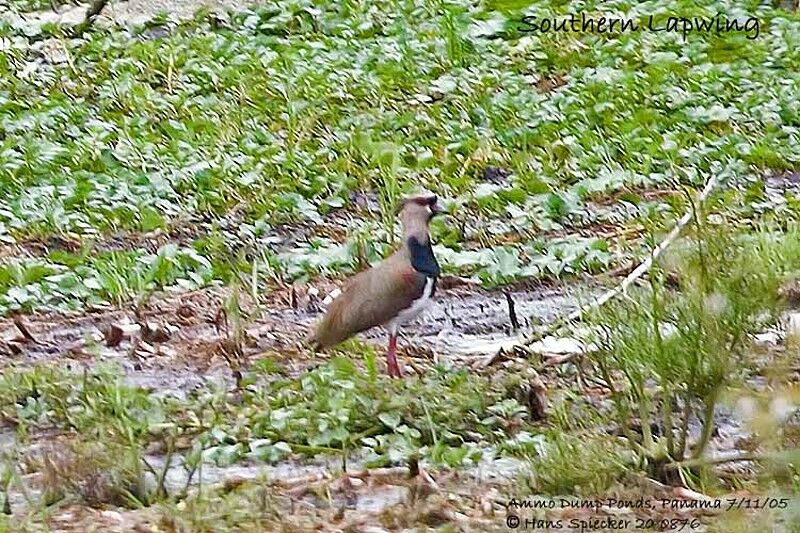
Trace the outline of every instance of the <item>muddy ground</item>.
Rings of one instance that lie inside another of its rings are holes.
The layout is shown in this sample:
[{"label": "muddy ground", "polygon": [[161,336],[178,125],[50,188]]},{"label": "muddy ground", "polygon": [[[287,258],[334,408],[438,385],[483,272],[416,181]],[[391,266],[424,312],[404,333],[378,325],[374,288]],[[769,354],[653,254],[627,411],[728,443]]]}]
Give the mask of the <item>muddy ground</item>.
[{"label": "muddy ground", "polygon": [[[183,396],[193,389],[215,384],[234,391],[238,374],[262,359],[271,359],[295,376],[325,360],[330,354],[313,354],[301,342],[339,281],[321,279],[310,283],[272,287],[254,301],[243,294],[246,337],[243,353],[234,357],[226,343],[233,325],[219,313],[230,289],[214,287],[188,293],[155,295],[138,307],[92,309],[80,313],[50,312],[0,320],[0,369],[50,362],[78,371],[110,362],[119,366],[130,383],[150,390],[152,394]],[[265,497],[294,516],[299,529],[379,531],[378,520],[394,529],[449,523],[462,530],[506,530],[505,496],[514,493],[515,476],[522,464],[514,459],[495,460],[464,471],[436,471],[427,476],[410,476],[407,466],[367,471],[356,456],[344,474],[338,459],[319,456],[313,459],[285,461],[274,465],[240,463],[226,468],[207,463],[192,484],[223,489],[267,479]],[[402,331],[399,358],[407,373],[424,372],[434,363],[471,368],[501,347],[512,345],[523,330],[537,323],[546,323],[566,314],[599,290],[593,283],[573,283],[509,287],[502,291],[488,291],[453,277],[442,283],[435,306]],[[154,510],[96,509],[63,501],[50,515],[49,531],[169,531],[169,520]],[[189,18],[199,6],[215,9],[241,6],[231,0],[135,0],[110,3],[96,24],[138,25],[165,11],[173,18]],[[710,458],[745,450],[750,433],[735,409],[722,405],[716,416],[716,430],[708,451]],[[574,360],[543,366],[541,374],[551,401],[577,382]],[[45,22],[77,23],[83,18],[86,5],[60,7],[58,12],[28,13],[18,20],[35,34]],[[701,500],[702,495],[644,480],[630,480],[630,493]],[[10,511],[20,517],[28,510],[28,497],[36,502],[38,481],[35,473],[24,479],[28,495],[13,487],[10,495]],[[64,435],[44,433],[32,436],[22,454],[32,456],[59,447]],[[167,473],[166,486],[171,491],[187,484],[180,456]],[[0,258],[42,255],[42,251],[30,246],[0,245]],[[767,179],[767,190],[797,187],[797,174]],[[600,404],[607,401],[607,391],[579,382],[583,394]],[[382,351],[386,341],[385,333],[378,328],[359,337]],[[97,251],[134,246],[128,238],[98,242]],[[553,340],[543,351],[554,352],[574,350],[574,342]],[[153,247],[169,242],[191,241],[194,235],[165,234]],[[0,430],[0,447],[14,447],[14,432]],[[160,449],[151,449],[146,458],[158,468],[165,461]],[[752,473],[753,463],[739,462],[721,468]],[[289,242],[308,237],[300,227],[295,234],[282,236]],[[771,353],[780,343],[767,335],[763,343]],[[60,49],[47,56],[51,62],[67,61]],[[790,381],[799,379],[796,367],[781,378]],[[340,235],[348,224],[324,226]],[[748,385],[763,391],[770,383],[755,381]],[[514,328],[511,309],[519,320],[519,330]],[[603,228],[593,228],[587,233],[598,236]],[[587,514],[580,510],[564,516]],[[691,428],[696,438],[699,423]],[[608,516],[623,516],[607,509]],[[204,512],[185,508],[181,512]]]},{"label": "muddy ground", "polygon": [[[230,289],[210,288],[189,293],[155,295],[137,309],[97,309],[85,314],[56,312],[0,320],[0,365],[4,368],[54,361],[77,371],[110,362],[119,366],[130,383],[147,388],[151,393],[182,396],[194,388],[216,384],[235,390],[236,370],[243,371],[261,359],[270,358],[295,376],[329,356],[310,352],[301,342],[338,282],[320,279],[311,283],[274,288],[257,303],[242,295],[247,337],[242,356],[234,361],[224,348],[231,324],[219,314]],[[191,485],[216,488],[268,481],[270,498],[293,510],[295,523],[330,530],[379,531],[372,526],[380,521],[400,528],[418,524],[455,523],[465,530],[505,530],[505,496],[512,492],[521,461],[513,459],[494,460],[463,471],[437,471],[432,477],[410,476],[405,466],[367,471],[356,457],[349,459],[348,473],[343,473],[339,459],[320,456],[314,459],[285,461],[276,465],[240,463],[226,468],[207,463]],[[562,316],[599,289],[590,285],[516,287],[506,291],[487,291],[453,277],[443,283],[435,306],[403,330],[399,358],[407,373],[423,372],[434,363],[456,366],[473,366],[502,344],[513,343],[521,331],[513,331],[509,312],[512,306],[522,328]],[[67,503],[48,519],[52,531],[158,531],[166,518],[154,510],[99,510]],[[728,454],[740,450],[749,437],[743,423],[733,411],[722,408],[718,413],[716,433],[708,452],[711,456]],[[563,373],[558,363],[541,370],[551,399],[574,383],[574,372]],[[13,513],[25,513],[27,499],[39,496],[37,474],[26,475],[27,495],[12,488],[8,495]],[[23,453],[33,457],[59,444],[61,434],[33,436]],[[165,484],[170,491],[186,485],[187,474],[178,455],[168,472]],[[647,492],[682,498],[702,497],[682,489],[650,485]],[[382,352],[385,333],[378,328],[360,336]],[[154,449],[146,457],[159,469],[164,463],[163,450]],[[586,394],[601,403],[607,401],[605,393],[586,384]],[[562,340],[551,342],[552,351],[569,351],[571,344]],[[0,435],[5,446],[15,444],[12,430]],[[752,464],[736,463],[738,473],[752,469]],[[775,343],[775,336],[766,335],[764,343]]]},{"label": "muddy ground", "polygon": [[[85,314],[54,312],[0,320],[0,369],[53,361],[77,372],[106,362],[119,365],[130,383],[149,389],[151,393],[182,396],[193,389],[214,383],[235,390],[235,373],[264,358],[270,358],[295,375],[318,363],[329,355],[311,353],[301,342],[324,306],[324,299],[339,283],[325,280],[274,289],[256,305],[243,295],[243,306],[251,318],[246,321],[247,340],[242,358],[234,362],[224,353],[229,324],[218,314],[229,291],[223,288],[210,288],[190,293],[156,295],[138,309],[99,309]],[[511,483],[521,463],[511,459],[496,460],[464,472],[445,472],[427,480],[409,475],[406,467],[366,472],[357,457],[350,460],[348,470],[356,473],[342,476],[339,458],[320,457],[312,460],[288,461],[275,465],[240,464],[224,468],[207,463],[192,485],[216,486],[268,479],[276,497],[297,509],[297,523],[324,521],[361,528],[378,522],[378,515],[396,513],[398,527],[419,520],[430,522],[452,521],[483,530],[502,525],[500,515],[504,512],[501,491]],[[437,301],[428,312],[404,329],[400,345],[400,360],[406,372],[422,372],[434,362],[450,365],[468,365],[487,354],[447,351],[465,338],[489,342],[516,339],[509,316],[509,297],[522,326],[539,321],[548,321],[576,306],[575,290],[554,286],[519,288],[507,293],[485,291],[452,278],[444,282]],[[70,505],[55,512],[49,523],[53,531],[145,530],[163,519],[150,510],[100,510]],[[9,495],[12,512],[23,513],[40,495],[38,473],[26,476],[27,494],[12,488]],[[33,435],[23,454],[30,456],[50,452],[63,438],[57,434]],[[181,457],[176,457],[165,482],[170,491],[184,486],[187,480]],[[382,349],[386,334],[378,329],[362,334],[362,339]],[[316,495],[322,487],[344,502],[321,502]],[[152,450],[147,459],[159,469],[165,460],[161,450]],[[0,434],[5,447],[16,442],[12,429]],[[419,490],[436,497],[416,506]],[[340,517],[328,516],[334,510],[347,508]],[[415,518],[404,516],[412,509]]]},{"label": "muddy ground", "polygon": [[[76,368],[101,363],[118,363],[132,383],[159,391],[184,391],[209,380],[234,385],[231,362],[222,355],[221,344],[228,336],[231,325],[220,312],[230,289],[214,287],[193,292],[153,296],[137,309],[132,305],[127,309],[95,309],[86,313],[52,312],[0,320],[0,352],[4,355],[0,367],[49,361],[61,361]],[[548,322],[572,310],[592,292],[586,287],[571,289],[554,285],[503,291],[486,291],[458,278],[444,279],[435,302],[424,315],[401,329],[400,352],[409,365],[418,358],[450,365],[468,364],[475,358],[490,355],[490,349],[481,350],[481,343],[513,343],[528,325]],[[242,292],[240,296],[245,313],[246,346],[243,359],[236,362],[245,367],[262,358],[270,358],[284,365],[292,373],[298,373],[328,355],[312,353],[302,342],[325,306],[325,299],[337,289],[338,282],[318,279],[312,283],[289,285],[275,289],[255,302]],[[387,334],[379,327],[358,336],[382,350]],[[513,328],[509,311],[512,307],[520,329]]]}]

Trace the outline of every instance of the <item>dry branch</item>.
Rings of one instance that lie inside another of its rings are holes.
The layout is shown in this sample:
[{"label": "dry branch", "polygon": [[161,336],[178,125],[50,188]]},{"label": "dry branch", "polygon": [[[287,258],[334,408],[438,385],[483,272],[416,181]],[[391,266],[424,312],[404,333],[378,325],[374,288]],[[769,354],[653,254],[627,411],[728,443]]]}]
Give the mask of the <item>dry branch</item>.
[{"label": "dry branch", "polygon": [[35,344],[40,344],[31,333],[25,325],[21,317],[17,315],[13,317],[13,322],[16,327],[27,341],[31,342]]},{"label": "dry branch", "polygon": [[514,301],[509,292],[505,291],[504,294],[507,302],[509,315],[509,319],[513,330],[518,330],[520,326],[517,315],[515,309],[515,305]]},{"label": "dry branch", "polygon": [[[649,256],[618,285],[604,293],[589,305],[578,309],[566,316],[556,320],[543,330],[528,337],[521,342],[521,346],[529,346],[554,333],[568,324],[583,319],[584,313],[598,308],[620,294],[626,293],[628,287],[649,270],[655,261],[663,252],[679,235],[692,219],[694,210],[690,208],[678,221],[675,226],[661,243],[653,249]],[[698,195],[696,199],[697,204],[704,202],[717,183],[716,176],[712,176],[706,183],[703,189]]]}]

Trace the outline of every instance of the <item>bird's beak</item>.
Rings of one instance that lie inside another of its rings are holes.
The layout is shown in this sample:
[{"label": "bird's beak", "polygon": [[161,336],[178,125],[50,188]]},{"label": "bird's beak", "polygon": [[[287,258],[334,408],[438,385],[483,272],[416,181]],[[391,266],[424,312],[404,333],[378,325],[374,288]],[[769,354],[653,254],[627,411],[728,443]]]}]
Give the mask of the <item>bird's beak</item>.
[{"label": "bird's beak", "polygon": [[445,214],[448,212],[437,202],[438,203],[435,203],[430,206],[432,214],[430,215],[435,216]]}]

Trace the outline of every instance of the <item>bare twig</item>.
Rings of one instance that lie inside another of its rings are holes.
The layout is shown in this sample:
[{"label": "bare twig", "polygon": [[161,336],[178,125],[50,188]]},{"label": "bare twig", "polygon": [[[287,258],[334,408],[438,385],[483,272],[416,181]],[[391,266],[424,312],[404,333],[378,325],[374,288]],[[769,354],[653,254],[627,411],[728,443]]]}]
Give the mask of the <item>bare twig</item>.
[{"label": "bare twig", "polygon": [[369,469],[361,471],[347,473],[349,477],[362,479],[373,478],[384,478],[398,476],[409,476],[410,472],[407,466],[392,467]]},{"label": "bare twig", "polygon": [[475,360],[471,365],[474,368],[479,370],[481,369],[485,369],[501,361],[507,357],[504,349],[500,347],[500,349],[489,356],[482,359]]},{"label": "bare twig", "polygon": [[20,332],[25,339],[35,344],[40,344],[33,336],[27,328],[23,322],[21,316],[13,316],[13,322],[16,327]]},{"label": "bare twig", "polygon": [[[661,243],[653,249],[649,256],[618,285],[600,296],[588,306],[576,310],[565,317],[557,320],[543,330],[524,339],[521,344],[528,346],[554,333],[568,324],[576,321],[580,321],[587,312],[599,308],[618,295],[626,293],[628,288],[639,278],[649,270],[655,261],[664,251],[679,235],[692,219],[694,212],[690,209],[680,218],[675,226]],[[695,202],[700,203],[706,199],[715,186],[717,181],[716,176],[712,176],[697,197]]]},{"label": "bare twig", "polygon": [[229,330],[227,313],[223,304],[218,310],[214,317],[213,321],[217,334],[221,333],[224,326],[224,329],[226,336],[229,334]]},{"label": "bare twig", "polygon": [[517,315],[515,309],[515,305],[513,300],[509,292],[504,292],[508,307],[509,317],[513,330],[518,330],[520,326]]},{"label": "bare twig", "polygon": [[316,472],[314,473],[276,481],[275,484],[284,487],[293,487],[318,482],[327,479],[326,473],[320,472]]},{"label": "bare twig", "polygon": [[169,497],[166,486],[166,477],[170,468],[174,454],[174,444],[175,440],[173,435],[168,441],[167,456],[166,454],[164,465],[157,479],[156,496],[165,498],[165,499]]},{"label": "bare twig", "polygon": [[174,435],[169,440],[167,446],[167,454],[166,454],[163,466],[158,470],[143,456],[141,456],[141,461],[145,469],[153,475],[156,481],[155,492],[152,494],[157,498],[168,499],[170,496],[166,486],[166,477],[171,467],[174,454]]},{"label": "bare twig", "polygon": [[236,390],[242,389],[243,375],[241,368],[241,360],[243,357],[243,351],[241,345],[237,342],[235,338],[227,338],[219,341],[217,349],[219,353],[227,362],[232,372],[236,385]]}]

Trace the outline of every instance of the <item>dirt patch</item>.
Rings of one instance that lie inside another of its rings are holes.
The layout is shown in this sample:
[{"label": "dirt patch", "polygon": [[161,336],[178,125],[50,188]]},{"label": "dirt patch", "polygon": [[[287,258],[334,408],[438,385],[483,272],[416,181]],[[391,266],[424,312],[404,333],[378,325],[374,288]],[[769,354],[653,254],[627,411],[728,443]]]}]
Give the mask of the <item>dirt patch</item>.
[{"label": "dirt patch", "polygon": [[49,236],[45,238],[20,236],[10,243],[0,243],[0,260],[14,261],[46,257],[49,253],[61,251],[75,254],[87,249],[90,254],[131,251],[139,251],[145,253],[155,253],[164,246],[171,244],[185,248],[190,247],[200,239],[206,239],[213,236],[224,243],[229,257],[235,257],[242,251],[247,259],[257,257],[260,250],[268,250],[274,253],[290,252],[299,244],[317,238],[328,239],[337,243],[345,243],[353,226],[353,218],[373,217],[374,213],[348,209],[334,210],[322,217],[322,223],[310,220],[277,224],[258,236],[249,228],[244,230],[245,218],[242,212],[235,208],[218,218],[203,216],[170,221],[165,227],[146,232],[138,231],[119,231],[114,233],[81,235],[73,233]]},{"label": "dirt patch", "polygon": [[[499,485],[480,483],[452,472],[437,472],[430,480],[408,475],[408,469],[401,467],[334,474],[324,471],[279,480],[229,479],[224,483],[205,487],[205,492],[214,491],[221,496],[214,509],[200,508],[204,529],[211,523],[221,528],[225,521],[224,499],[241,497],[240,505],[252,504],[244,521],[246,530],[343,531],[387,531],[424,526],[435,527],[450,523],[462,530],[497,531],[503,529],[505,511]],[[183,531],[184,519],[175,515],[175,509],[154,507],[138,510],[99,510],[77,505],[71,505],[54,511],[47,521],[50,531]],[[191,507],[192,503],[184,502],[178,504],[183,512]],[[240,528],[241,521],[237,521],[236,529]]]},{"label": "dirt patch", "polygon": [[[301,462],[291,458],[274,465],[243,462],[223,468],[207,462],[190,480],[181,456],[173,457],[165,477],[165,487],[170,495],[189,495],[178,506],[182,510],[201,489],[204,494],[223,498],[231,494],[259,491],[269,498],[270,506],[260,509],[277,524],[296,525],[296,521],[320,525],[336,524],[338,530],[360,531],[368,525],[380,524],[389,529],[409,527],[434,520],[438,524],[451,522],[471,525],[478,530],[484,530],[502,517],[504,512],[504,494],[524,462],[516,459],[484,459],[477,465],[457,472],[447,468],[432,470],[419,474],[404,466],[368,469],[358,456],[348,460],[347,468],[343,471],[340,457],[319,456]],[[176,509],[158,505],[137,510],[111,506],[96,508],[81,504],[53,509],[45,519],[52,531],[151,531],[149,525],[170,523]],[[31,440],[21,453],[21,474],[6,493],[14,517],[22,520],[30,510],[29,503],[41,499],[48,483],[41,471],[41,462],[48,453],[53,461],[60,450],[69,448],[70,435],[42,432],[30,436]],[[147,455],[146,459],[160,474],[166,460],[160,455]],[[0,433],[0,441],[13,445],[14,439],[7,433]],[[207,509],[205,514],[212,516],[216,513]],[[167,527],[168,531],[185,529]]]},{"label": "dirt patch", "polygon": [[[342,473],[340,457],[319,456],[307,460],[292,459],[273,465],[242,462],[226,468],[205,463],[201,474],[204,491],[258,490],[269,496],[276,527],[284,518],[311,528],[323,524],[354,530],[379,523],[389,529],[426,525],[458,524],[469,530],[494,530],[506,518],[501,495],[514,492],[510,484],[524,463],[511,459],[497,459],[457,472],[445,469],[431,473],[438,487],[434,491],[425,480],[391,468],[388,475],[356,474],[365,468],[357,457],[348,457],[348,473]],[[49,313],[24,317],[24,327],[34,340],[21,341],[22,333],[11,318],[0,322],[0,339],[20,346],[20,353],[2,360],[2,366],[61,360],[68,365],[91,365],[110,360],[120,362],[130,383],[151,388],[156,394],[181,394],[214,381],[232,388],[234,380],[229,363],[217,350],[226,333],[217,313],[230,292],[224,288],[211,288],[177,295],[163,294],[154,297],[137,313],[127,309],[109,309],[89,314]],[[494,340],[513,341],[517,334],[510,325],[508,300],[503,291],[487,291],[467,284],[440,290],[436,304],[422,317],[405,328],[400,359],[415,368],[419,358],[437,358],[453,365],[464,365],[470,361],[455,349],[461,344],[489,346]],[[242,365],[267,357],[276,359],[293,373],[299,373],[323,359],[298,345],[308,327],[319,315],[322,299],[339,285],[329,280],[319,280],[314,283],[272,288],[260,304],[260,313],[245,328],[252,339],[245,347]],[[140,510],[96,510],[81,506],[69,506],[52,513],[49,525],[55,531],[109,530],[129,531],[171,521],[170,511],[157,507]],[[594,293],[592,286],[519,286],[508,292],[522,327],[554,320]],[[110,324],[145,324],[149,323],[169,324],[175,328],[164,342],[153,342],[154,352],[139,350],[128,336],[114,346],[105,346],[104,329]],[[716,431],[708,452],[713,458],[739,450],[749,433],[734,412],[720,408],[716,417]],[[549,366],[540,370],[552,399],[573,386],[574,375]],[[187,486],[187,474],[180,457],[174,457],[165,481],[171,493]],[[40,435],[32,438],[25,454],[36,449],[37,442],[56,442],[62,435]],[[383,346],[385,333],[377,329],[362,335],[368,342]],[[25,510],[24,496],[11,490],[11,501],[15,514]],[[610,402],[606,391],[595,395],[584,389],[601,410]],[[23,479],[31,495],[36,496],[37,473]],[[165,459],[154,449],[147,460],[158,469]],[[12,434],[0,434],[0,443],[11,448],[16,440]],[[244,312],[256,315],[256,305],[243,297]],[[689,440],[696,440],[701,426],[693,422]],[[750,463],[737,463],[736,468],[752,468]],[[195,488],[200,478],[191,481]]]},{"label": "dirt patch", "polygon": [[[211,288],[177,295],[162,295],[152,299],[140,309],[107,309],[84,315],[54,312],[27,316],[21,319],[34,341],[23,338],[13,319],[0,320],[0,346],[14,346],[14,353],[0,362],[0,366],[62,361],[68,366],[77,368],[112,362],[120,365],[132,383],[157,390],[184,391],[209,380],[230,380],[230,366],[218,347],[228,336],[225,325],[220,322],[218,313],[229,293],[226,289]],[[256,343],[247,349],[250,354],[262,353],[269,350],[289,353],[301,332],[295,323],[275,312],[269,312],[255,323],[251,335]],[[109,330],[112,326],[126,331],[118,341],[109,342]],[[147,333],[147,328],[159,333]]]},{"label": "dirt patch", "polygon": [[[10,318],[0,320],[0,348],[7,352],[0,367],[50,361],[64,361],[66,365],[79,368],[105,362],[119,363],[132,383],[158,390],[186,390],[212,379],[232,382],[231,363],[222,350],[232,327],[220,317],[220,310],[230,293],[228,288],[215,287],[187,293],[156,295],[138,309],[105,309],[83,314],[59,312],[43,313],[20,317],[17,323]],[[245,295],[241,295],[247,338],[239,364],[245,367],[261,358],[270,357],[285,365],[291,373],[299,372],[326,355],[315,355],[301,345],[308,329],[323,309],[323,301],[340,283],[322,279],[310,284],[273,287],[257,306]],[[440,291],[436,302],[428,313],[402,329],[401,351],[431,357],[447,358],[449,346],[457,344],[459,339],[514,339],[509,314],[509,304],[505,293],[464,286]],[[550,321],[574,308],[578,301],[576,288],[565,294],[565,287],[542,287],[516,290],[508,293],[521,326]],[[363,338],[380,346],[385,342],[385,332],[376,328],[363,334]],[[110,327],[125,330],[118,339],[111,338]],[[26,339],[18,324],[22,324],[32,339]]]},{"label": "dirt patch", "polygon": [[549,93],[558,89],[568,83],[568,77],[563,74],[557,74],[552,76],[546,76],[539,79],[536,83],[536,87],[543,93]]},{"label": "dirt patch", "polygon": [[165,13],[178,20],[191,18],[198,9],[204,8],[212,11],[241,10],[252,5],[257,5],[264,2],[251,0],[245,3],[237,2],[233,0],[129,0],[122,2],[111,2],[105,12],[105,17],[117,24],[124,25],[135,25],[147,22],[160,13]]},{"label": "dirt patch", "polygon": [[764,182],[767,189],[772,189],[779,192],[790,192],[795,191],[800,188],[800,172],[786,171],[785,172],[777,173],[764,178]]},{"label": "dirt patch", "polygon": [[[199,9],[207,9],[213,12],[223,13],[228,10],[239,11],[251,6],[263,3],[257,0],[251,0],[244,5],[233,0],[129,0],[120,2],[109,2],[97,19],[96,24],[101,25],[135,26],[147,23],[160,14],[164,14],[177,21],[191,19]],[[60,5],[57,10],[33,11],[19,14],[11,12],[3,18],[15,27],[20,28],[28,35],[39,34],[44,24],[51,23],[73,26],[83,22],[89,3],[80,3],[76,5]]]}]

